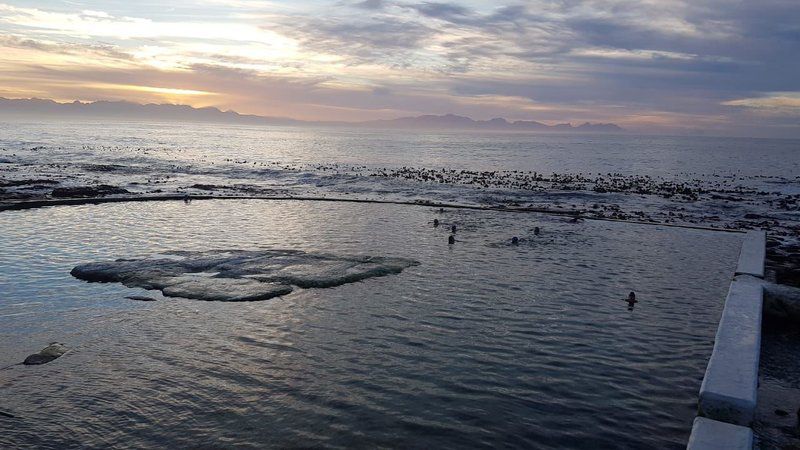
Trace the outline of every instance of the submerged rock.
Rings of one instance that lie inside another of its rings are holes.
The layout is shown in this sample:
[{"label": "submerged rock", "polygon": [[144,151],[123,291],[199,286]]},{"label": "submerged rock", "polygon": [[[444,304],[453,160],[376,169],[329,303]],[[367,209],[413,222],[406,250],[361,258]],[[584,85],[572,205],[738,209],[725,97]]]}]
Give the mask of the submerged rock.
[{"label": "submerged rock", "polygon": [[215,251],[175,251],[147,258],[127,259],[78,265],[70,273],[77,278],[92,282],[119,282],[129,287],[160,290],[166,296],[218,301],[248,301],[263,300],[290,293],[294,286],[305,288],[327,288],[375,277],[398,273],[419,262],[402,258],[359,256],[339,256],[327,254],[315,254],[292,250],[219,250]]},{"label": "submerged rock", "polygon": [[55,342],[53,342],[38,353],[28,356],[23,362],[24,365],[38,365],[48,363],[60,357],[69,350],[62,344]]}]

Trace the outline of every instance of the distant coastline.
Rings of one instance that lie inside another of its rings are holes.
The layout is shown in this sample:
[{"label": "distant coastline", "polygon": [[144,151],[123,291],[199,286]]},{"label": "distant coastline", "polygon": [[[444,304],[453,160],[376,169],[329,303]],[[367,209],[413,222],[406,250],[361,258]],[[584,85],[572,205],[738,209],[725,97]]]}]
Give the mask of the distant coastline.
[{"label": "distant coastline", "polygon": [[503,118],[494,118],[490,120],[478,120],[453,114],[420,116],[356,122],[330,121],[307,121],[283,117],[275,117],[241,114],[235,111],[223,111],[214,107],[195,108],[187,105],[163,104],[141,104],[124,101],[116,101],[74,102],[62,103],[47,99],[9,99],[0,97],[0,118],[37,118],[66,117],[88,119],[153,120],[258,125],[331,126],[341,126],[362,128],[415,129],[438,130],[472,130],[538,132],[569,132],[622,133],[626,131],[615,123],[593,123],[587,122],[577,125],[569,123],[550,125],[531,120],[509,121]]}]

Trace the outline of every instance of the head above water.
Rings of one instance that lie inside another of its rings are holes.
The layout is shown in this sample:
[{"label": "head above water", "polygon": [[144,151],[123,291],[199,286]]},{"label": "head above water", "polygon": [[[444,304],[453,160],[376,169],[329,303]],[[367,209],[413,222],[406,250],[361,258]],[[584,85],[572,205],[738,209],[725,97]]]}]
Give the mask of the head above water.
[{"label": "head above water", "polygon": [[457,229],[456,225],[452,225],[451,227],[451,231],[452,233],[456,233]]},{"label": "head above water", "polygon": [[540,233],[540,229],[538,226],[534,228],[534,233],[535,235],[539,235]]},{"label": "head above water", "polygon": [[453,244],[455,243],[455,239],[453,235],[450,235],[448,238],[448,244]]},{"label": "head above water", "polygon": [[433,223],[434,227],[438,227],[439,225],[439,221],[438,219],[434,219]]},{"label": "head above water", "polygon": [[517,245],[519,242],[519,238],[515,236],[511,239],[512,244]]},{"label": "head above water", "polygon": [[628,300],[630,301],[634,301],[636,300],[636,296],[634,292],[632,291],[631,291],[628,296]]}]

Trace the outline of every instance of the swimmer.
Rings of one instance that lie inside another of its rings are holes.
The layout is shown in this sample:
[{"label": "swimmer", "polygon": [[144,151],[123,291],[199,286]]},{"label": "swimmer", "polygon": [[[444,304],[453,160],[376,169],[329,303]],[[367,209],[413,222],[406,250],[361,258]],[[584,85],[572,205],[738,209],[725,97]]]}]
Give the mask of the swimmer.
[{"label": "swimmer", "polygon": [[448,244],[452,245],[453,244],[455,243],[455,239],[453,235],[450,235],[448,238]]},{"label": "swimmer", "polygon": [[534,235],[539,235],[540,233],[540,229],[538,226],[534,228]]},{"label": "swimmer", "polygon": [[626,299],[623,299],[624,302],[625,300],[628,304],[628,309],[631,310],[633,309],[635,304],[637,303],[635,292],[631,291]]},{"label": "swimmer", "polygon": [[438,219],[434,219],[433,224],[434,227],[438,227],[439,225],[439,221]]},{"label": "swimmer", "polygon": [[519,238],[515,236],[511,239],[512,246],[513,245],[518,245],[519,243]]},{"label": "swimmer", "polygon": [[457,232],[457,228],[456,225],[452,225],[451,227],[451,231],[452,233],[456,233]]}]

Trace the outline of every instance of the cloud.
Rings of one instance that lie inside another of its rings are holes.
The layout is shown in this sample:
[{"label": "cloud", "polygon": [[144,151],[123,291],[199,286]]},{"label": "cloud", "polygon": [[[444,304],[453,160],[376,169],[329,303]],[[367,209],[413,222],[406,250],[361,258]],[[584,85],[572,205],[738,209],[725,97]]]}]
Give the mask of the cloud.
[{"label": "cloud", "polygon": [[776,93],[771,93],[761,97],[739,99],[722,102],[722,105],[729,106],[753,109],[770,114],[779,115],[783,115],[800,116],[800,92],[778,92]]},{"label": "cloud", "polygon": [[[206,0],[200,5],[180,3],[174,10],[153,13],[147,9],[86,0],[79,9],[0,5],[0,78],[25,92],[53,90],[55,96],[77,95],[83,82],[82,98],[117,95],[105,83],[212,92],[217,95],[194,96],[196,102],[218,101],[231,108],[257,113],[290,112],[304,118],[359,118],[376,114],[387,116],[415,113],[468,113],[481,118],[503,115],[520,119],[618,121],[643,124],[707,123],[736,129],[738,123],[756,119],[762,127],[787,125],[778,115],[794,114],[800,83],[800,6],[796,0],[771,0],[731,3],[724,0],[535,0],[509,3],[488,1],[363,0],[274,2],[255,0]],[[103,80],[80,68],[81,57],[97,71]],[[139,91],[132,94],[155,97],[160,93]],[[123,67],[131,76],[116,72]]]},{"label": "cloud", "polygon": [[240,42],[259,42],[276,46],[292,46],[291,42],[282,36],[261,27],[233,22],[214,21],[204,22],[182,21],[176,22],[156,21],[140,17],[113,16],[105,12],[85,10],[77,13],[66,13],[46,11],[34,8],[21,8],[0,3],[0,22],[20,27],[25,27],[49,34],[82,37],[128,39],[180,38]]},{"label": "cloud", "polygon": [[453,3],[427,2],[422,3],[409,6],[423,15],[429,17],[446,20],[453,22],[459,22],[473,15],[472,12],[466,7]]},{"label": "cloud", "polygon": [[133,59],[132,55],[112,45],[97,43],[99,44],[89,44],[49,41],[29,38],[11,35],[0,36],[0,47],[9,47],[35,50],[52,54],[75,55],[80,55],[85,57],[96,56],[129,61]]},{"label": "cloud", "polygon": [[383,9],[386,5],[386,0],[365,0],[357,3],[352,6],[356,6],[354,7],[370,10],[378,10]]}]

